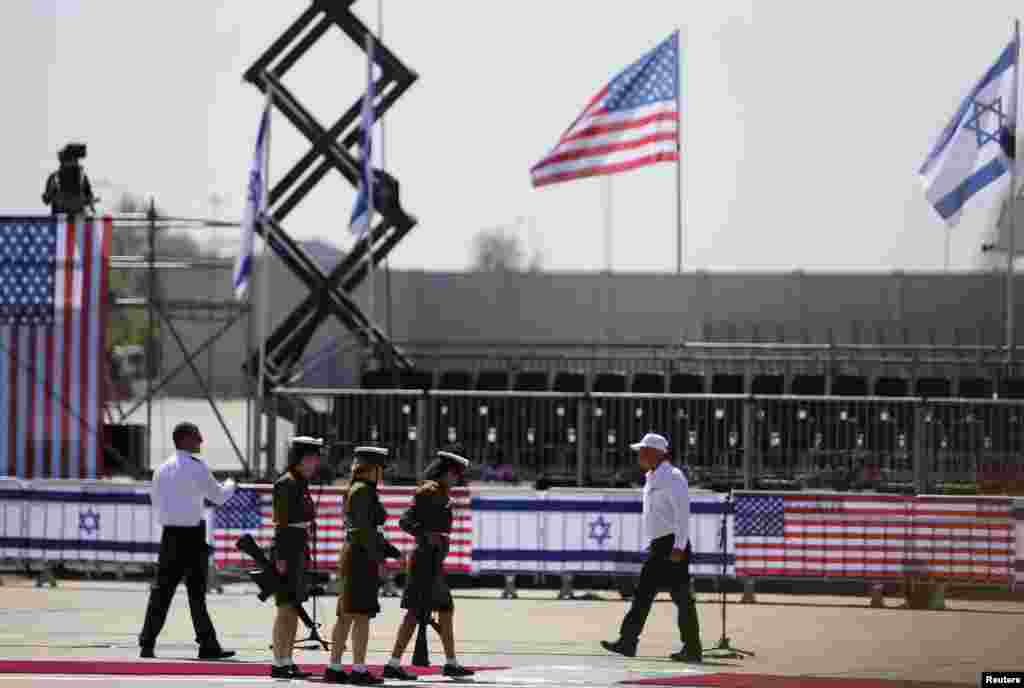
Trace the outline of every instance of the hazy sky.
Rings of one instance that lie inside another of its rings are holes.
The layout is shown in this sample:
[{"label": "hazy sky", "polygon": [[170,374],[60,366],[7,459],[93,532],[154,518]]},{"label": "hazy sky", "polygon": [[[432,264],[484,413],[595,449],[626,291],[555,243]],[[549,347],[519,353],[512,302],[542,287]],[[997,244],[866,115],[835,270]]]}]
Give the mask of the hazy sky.
[{"label": "hazy sky", "polygon": [[[991,0],[970,4],[876,1],[855,3],[763,2],[755,15],[753,0],[596,2],[585,0],[534,2],[385,0],[384,42],[421,77],[387,117],[387,165],[403,185],[403,205],[421,221],[391,256],[393,267],[464,270],[470,259],[470,240],[479,229],[532,218],[518,227],[526,246],[542,249],[545,266],[554,270],[600,270],[604,265],[602,182],[592,178],[535,190],[529,184],[529,167],[544,155],[596,91],[621,69],[680,27],[683,58],[683,181],[687,270],[923,270],[943,268],[945,230],[925,202],[915,172],[957,104],[1009,40],[1017,1]],[[6,33],[0,51],[7,78],[2,138],[3,174],[0,208],[42,211],[39,195],[58,148],[75,137],[89,144],[88,173],[107,199],[124,190],[152,192],[169,212],[238,218],[262,97],[242,80],[242,73],[308,4],[305,0],[3,0],[0,17]],[[675,169],[663,164],[612,178],[613,266],[618,271],[675,270]],[[359,97],[365,68],[356,47],[333,31],[285,79],[291,89],[325,125]],[[350,241],[346,225],[355,192],[334,172],[289,218],[285,227],[298,238],[322,237],[346,249]],[[955,269],[983,265],[979,245],[990,237],[996,209],[970,211],[952,235],[951,264]],[[308,147],[281,115],[272,127],[271,178],[278,178]],[[354,9],[373,26],[377,20],[377,0],[359,0]],[[227,197],[218,210],[210,202],[212,193]]]}]

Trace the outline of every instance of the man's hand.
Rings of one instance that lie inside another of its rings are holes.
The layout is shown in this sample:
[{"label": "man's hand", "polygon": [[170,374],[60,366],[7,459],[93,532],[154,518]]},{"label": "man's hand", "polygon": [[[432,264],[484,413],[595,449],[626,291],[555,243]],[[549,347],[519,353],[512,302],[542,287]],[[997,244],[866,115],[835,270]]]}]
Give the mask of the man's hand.
[{"label": "man's hand", "polygon": [[685,553],[683,549],[674,548],[671,553],[670,560],[675,563],[679,563],[683,561],[685,557]]},{"label": "man's hand", "polygon": [[287,567],[287,562],[283,560],[278,560],[276,563],[276,567],[278,574],[282,576],[286,575]]},{"label": "man's hand", "polygon": [[440,533],[433,532],[428,534],[428,541],[431,545],[436,546],[442,546],[444,543],[444,535]]}]

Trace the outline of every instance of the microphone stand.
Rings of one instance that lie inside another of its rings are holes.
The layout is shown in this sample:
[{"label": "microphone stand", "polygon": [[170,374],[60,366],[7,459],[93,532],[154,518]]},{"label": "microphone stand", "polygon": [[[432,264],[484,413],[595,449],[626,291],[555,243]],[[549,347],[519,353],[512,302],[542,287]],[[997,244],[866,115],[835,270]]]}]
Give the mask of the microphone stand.
[{"label": "microphone stand", "polygon": [[[318,600],[320,585],[314,580],[310,587],[310,596],[313,605],[311,619],[313,623],[308,637],[293,642],[293,648],[307,650],[323,649],[329,651],[330,642],[323,639],[316,630],[322,625],[317,622]],[[316,519],[314,515],[311,548],[312,557],[311,570],[305,574],[308,576],[315,571],[317,550],[317,534]],[[324,487],[324,479],[323,474],[321,470],[318,480],[319,491],[315,503],[315,511],[319,512],[319,503]]]},{"label": "microphone stand", "polygon": [[724,584],[727,573],[727,515],[732,510],[733,498],[731,486],[724,499],[720,528],[720,542],[722,567],[718,579],[718,585],[721,595],[721,616],[722,634],[717,646],[704,652],[704,656],[717,659],[741,659],[745,657],[753,657],[755,653],[733,647],[726,633],[726,620],[727,598]]}]

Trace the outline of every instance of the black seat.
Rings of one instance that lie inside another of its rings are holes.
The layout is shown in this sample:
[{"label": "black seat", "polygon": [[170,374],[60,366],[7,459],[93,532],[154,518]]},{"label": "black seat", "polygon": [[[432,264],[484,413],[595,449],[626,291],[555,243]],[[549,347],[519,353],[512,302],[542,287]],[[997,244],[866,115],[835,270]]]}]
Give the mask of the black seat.
[{"label": "black seat", "polygon": [[555,374],[552,387],[553,391],[568,393],[583,393],[586,389],[586,377],[584,373],[575,371],[561,371]]},{"label": "black seat", "polygon": [[548,391],[549,375],[547,371],[520,371],[516,376],[514,389],[517,391],[532,392],[539,392]]},{"label": "black seat", "polygon": [[509,388],[509,372],[502,370],[482,370],[477,374],[476,385],[476,390],[481,391],[507,391]]},{"label": "black seat", "polygon": [[700,375],[687,373],[677,373],[670,376],[669,389],[670,393],[675,394],[702,394],[704,391],[704,377]]},{"label": "black seat", "polygon": [[658,372],[636,372],[633,376],[631,391],[640,394],[663,394],[666,390],[666,383],[665,374]]},{"label": "black seat", "polygon": [[925,377],[920,378],[916,381],[915,390],[917,395],[922,397],[937,398],[947,398],[952,396],[952,384],[951,380],[945,378]]},{"label": "black seat", "polygon": [[834,378],[833,383],[833,394],[837,396],[868,396],[868,382],[866,377],[853,375],[839,375]]},{"label": "black seat", "polygon": [[598,393],[622,393],[626,392],[626,378],[624,374],[616,372],[597,373],[594,383],[593,392]]},{"label": "black seat", "polygon": [[759,395],[780,395],[784,394],[784,377],[781,375],[758,375],[753,378],[752,383],[752,394]]},{"label": "black seat", "polygon": [[874,392],[875,396],[892,397],[908,397],[909,381],[903,378],[891,377],[881,377],[876,380]]},{"label": "black seat", "polygon": [[958,395],[963,398],[982,399],[992,397],[993,389],[993,385],[991,380],[983,378],[962,378],[959,380]]},{"label": "black seat", "polygon": [[800,396],[824,396],[826,389],[826,381],[824,375],[816,375],[802,374],[794,376],[791,386],[791,393]]},{"label": "black seat", "polygon": [[742,375],[732,374],[715,374],[712,379],[712,393],[717,394],[743,394],[743,389],[744,379]]},{"label": "black seat", "polygon": [[445,390],[471,390],[473,386],[472,372],[464,370],[446,370],[441,373],[438,383],[438,389]]},{"label": "black seat", "polygon": [[1000,383],[999,387],[1000,391],[1000,397],[1008,399],[1024,399],[1024,378],[1004,378]]},{"label": "black seat", "polygon": [[430,371],[415,369],[401,371],[399,378],[400,389],[417,390],[423,390],[430,389],[433,385],[433,373]]}]

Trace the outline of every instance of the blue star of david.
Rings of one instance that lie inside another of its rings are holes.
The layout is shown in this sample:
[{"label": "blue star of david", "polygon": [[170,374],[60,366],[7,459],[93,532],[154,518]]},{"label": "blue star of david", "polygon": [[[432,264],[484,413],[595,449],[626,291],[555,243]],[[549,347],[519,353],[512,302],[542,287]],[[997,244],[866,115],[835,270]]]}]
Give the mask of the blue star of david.
[{"label": "blue star of david", "polygon": [[[1000,97],[988,104],[976,100],[973,103],[973,113],[964,128],[975,133],[977,142],[979,148],[991,142],[999,143],[1000,134],[1007,117],[1002,108],[1002,98]],[[992,120],[986,117],[987,113],[995,116],[996,123],[992,131],[984,125]]]},{"label": "blue star of david", "polygon": [[610,531],[611,523],[604,520],[603,515],[599,515],[597,520],[593,521],[588,524],[590,530],[589,539],[596,540],[599,545],[603,546],[605,540],[610,539]]},{"label": "blue star of david", "polygon": [[91,508],[85,512],[80,512],[79,517],[79,529],[90,535],[93,533],[98,531],[100,527],[100,514],[96,513]]}]

